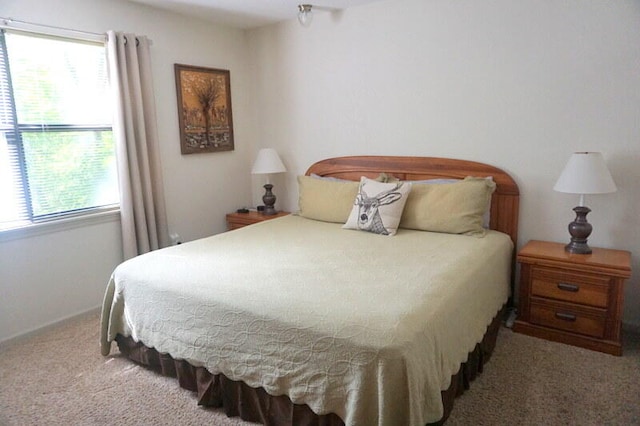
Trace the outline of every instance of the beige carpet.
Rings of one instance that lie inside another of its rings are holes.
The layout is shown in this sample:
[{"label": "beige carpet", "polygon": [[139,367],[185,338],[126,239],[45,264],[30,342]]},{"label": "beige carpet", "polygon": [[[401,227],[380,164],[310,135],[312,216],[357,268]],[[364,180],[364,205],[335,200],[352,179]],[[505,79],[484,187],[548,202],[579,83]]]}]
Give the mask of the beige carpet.
[{"label": "beige carpet", "polygon": [[[161,377],[122,358],[112,348],[112,355],[106,358],[99,355],[98,335],[98,316],[94,314],[71,322],[40,335],[11,345],[0,351],[0,425],[250,425],[235,418],[231,419],[219,411],[197,407],[193,393],[180,389],[175,379]],[[448,425],[640,425],[640,335],[626,335],[624,357],[615,357],[521,335],[502,328],[494,355],[482,374],[474,382],[470,390],[457,400]]]}]

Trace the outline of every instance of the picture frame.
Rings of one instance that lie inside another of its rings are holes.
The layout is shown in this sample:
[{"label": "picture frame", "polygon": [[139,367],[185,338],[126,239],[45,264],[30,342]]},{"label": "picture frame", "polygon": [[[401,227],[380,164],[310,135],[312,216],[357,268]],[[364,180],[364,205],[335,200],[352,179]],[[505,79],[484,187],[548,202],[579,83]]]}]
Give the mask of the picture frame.
[{"label": "picture frame", "polygon": [[234,144],[230,81],[230,70],[210,68],[180,64],[174,64],[177,95],[181,154],[188,154],[212,152],[234,151]]}]

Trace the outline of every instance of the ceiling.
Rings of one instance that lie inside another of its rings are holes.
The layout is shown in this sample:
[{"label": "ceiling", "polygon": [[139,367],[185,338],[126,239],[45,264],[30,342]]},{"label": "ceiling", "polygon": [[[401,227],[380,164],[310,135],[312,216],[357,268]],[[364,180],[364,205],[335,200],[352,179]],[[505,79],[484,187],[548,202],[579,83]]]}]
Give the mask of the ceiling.
[{"label": "ceiling", "polygon": [[[129,0],[129,1],[163,9],[233,27],[245,29],[254,28],[275,23],[283,20],[296,19],[299,4],[310,0]],[[381,0],[320,0],[319,4],[312,3],[316,14],[324,10],[338,10]]]}]

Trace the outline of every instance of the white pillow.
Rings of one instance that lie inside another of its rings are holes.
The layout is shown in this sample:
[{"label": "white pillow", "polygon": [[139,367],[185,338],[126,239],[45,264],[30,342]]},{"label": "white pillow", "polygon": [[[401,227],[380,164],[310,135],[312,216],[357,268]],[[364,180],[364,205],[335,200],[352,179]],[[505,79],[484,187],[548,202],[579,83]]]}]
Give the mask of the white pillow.
[{"label": "white pillow", "polygon": [[395,235],[397,230],[408,195],[411,189],[411,182],[383,183],[365,177],[361,177],[358,193],[348,219],[343,228],[361,230],[384,235]]}]

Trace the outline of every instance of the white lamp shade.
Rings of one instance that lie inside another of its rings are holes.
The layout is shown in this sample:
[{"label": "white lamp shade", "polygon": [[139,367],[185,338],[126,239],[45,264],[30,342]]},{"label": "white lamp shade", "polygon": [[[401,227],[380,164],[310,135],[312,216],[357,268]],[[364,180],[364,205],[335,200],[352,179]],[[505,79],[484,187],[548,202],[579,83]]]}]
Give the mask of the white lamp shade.
[{"label": "white lamp shade", "polygon": [[601,153],[597,152],[576,152],[570,158],[555,185],[553,189],[559,192],[578,194],[595,194],[616,192],[617,188],[607,167]]},{"label": "white lamp shade", "polygon": [[286,172],[286,169],[280,158],[275,150],[271,148],[265,148],[259,150],[257,157],[253,165],[251,174],[269,174]]}]

